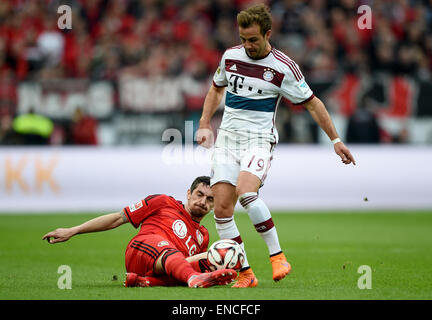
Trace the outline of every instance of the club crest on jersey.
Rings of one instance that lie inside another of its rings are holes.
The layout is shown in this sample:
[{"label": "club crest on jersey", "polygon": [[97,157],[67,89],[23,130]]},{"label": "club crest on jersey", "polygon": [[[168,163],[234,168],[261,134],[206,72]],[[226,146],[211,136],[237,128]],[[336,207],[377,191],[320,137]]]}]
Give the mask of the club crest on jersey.
[{"label": "club crest on jersey", "polygon": [[202,234],[199,230],[196,230],[196,234],[199,245],[201,245],[203,242],[204,238]]},{"label": "club crest on jersey", "polygon": [[275,75],[274,72],[270,69],[266,68],[265,70],[264,68],[263,78],[264,80],[269,82],[272,81]]},{"label": "club crest on jersey", "polygon": [[175,235],[181,239],[185,238],[188,232],[186,224],[181,220],[175,220],[173,223],[172,228]]},{"label": "club crest on jersey", "polygon": [[136,203],[135,204],[129,205],[129,208],[130,212],[133,212],[141,208],[143,205],[142,201]]}]

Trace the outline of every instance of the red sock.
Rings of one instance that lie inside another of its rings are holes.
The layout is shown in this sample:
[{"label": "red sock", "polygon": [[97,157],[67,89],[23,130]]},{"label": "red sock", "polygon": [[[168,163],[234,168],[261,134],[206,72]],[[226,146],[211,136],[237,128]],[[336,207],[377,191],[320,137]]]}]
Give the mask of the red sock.
[{"label": "red sock", "polygon": [[167,275],[163,275],[161,276],[147,276],[145,277],[146,281],[149,281],[149,285],[152,286],[178,286],[183,285],[183,283]]},{"label": "red sock", "polygon": [[190,263],[190,264],[195,271],[198,272],[204,272],[200,269],[200,265],[199,260],[191,262]]},{"label": "red sock", "polygon": [[185,260],[185,258],[181,252],[175,250],[166,252],[162,260],[162,264],[167,275],[168,275],[182,282],[186,283],[191,276],[195,274],[199,274],[199,272],[195,271],[191,264]]},{"label": "red sock", "polygon": [[207,272],[212,271],[210,266],[206,259],[202,259],[200,260],[199,260],[191,262],[190,263],[194,270],[198,272],[203,273]]}]

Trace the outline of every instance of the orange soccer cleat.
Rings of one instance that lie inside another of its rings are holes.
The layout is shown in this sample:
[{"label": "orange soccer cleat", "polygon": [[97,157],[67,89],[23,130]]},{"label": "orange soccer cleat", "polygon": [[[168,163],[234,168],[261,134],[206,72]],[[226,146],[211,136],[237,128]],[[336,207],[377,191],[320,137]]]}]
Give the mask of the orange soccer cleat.
[{"label": "orange soccer cleat", "polygon": [[287,261],[285,256],[283,252],[280,253],[274,256],[270,257],[271,265],[272,263],[273,273],[273,279],[274,281],[278,281],[282,279],[291,272],[291,266]]},{"label": "orange soccer cleat", "polygon": [[211,286],[220,285],[225,285],[231,283],[236,278],[237,274],[236,270],[230,269],[221,269],[223,270],[218,270],[211,272],[199,274],[191,276],[188,282],[188,286],[192,288],[206,288]]},{"label": "orange soccer cleat", "polygon": [[239,288],[256,287],[258,284],[258,280],[255,276],[251,268],[246,269],[248,270],[240,271],[240,272],[236,282],[232,287],[235,288]]}]

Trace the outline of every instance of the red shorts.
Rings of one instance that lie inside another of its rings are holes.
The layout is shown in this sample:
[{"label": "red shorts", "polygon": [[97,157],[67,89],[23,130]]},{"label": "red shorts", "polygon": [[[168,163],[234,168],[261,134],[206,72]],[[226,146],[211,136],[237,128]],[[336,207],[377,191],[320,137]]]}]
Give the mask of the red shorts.
[{"label": "red shorts", "polygon": [[163,253],[167,250],[173,251],[174,250],[178,252],[177,248],[169,241],[160,235],[154,234],[149,235],[137,235],[128,244],[125,254],[125,261],[126,271],[135,273],[141,276],[150,275],[154,275],[153,272],[156,262],[161,255]]}]

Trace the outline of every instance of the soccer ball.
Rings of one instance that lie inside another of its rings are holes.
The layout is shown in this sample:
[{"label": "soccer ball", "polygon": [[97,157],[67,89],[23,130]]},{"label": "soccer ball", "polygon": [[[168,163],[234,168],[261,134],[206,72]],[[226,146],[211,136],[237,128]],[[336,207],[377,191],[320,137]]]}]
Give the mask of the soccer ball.
[{"label": "soccer ball", "polygon": [[224,239],[216,241],[212,244],[208,250],[207,254],[207,258],[208,262],[218,270],[223,269],[230,269],[239,270],[241,269],[245,259],[245,254],[242,248],[236,241],[228,239]]}]

